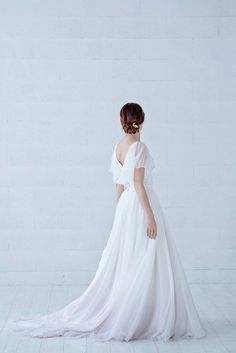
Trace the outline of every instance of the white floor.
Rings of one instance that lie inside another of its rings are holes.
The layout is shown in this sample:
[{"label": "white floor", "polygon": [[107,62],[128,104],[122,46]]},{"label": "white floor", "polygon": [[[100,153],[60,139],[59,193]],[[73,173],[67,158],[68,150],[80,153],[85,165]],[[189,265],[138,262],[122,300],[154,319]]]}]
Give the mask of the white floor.
[{"label": "white floor", "polygon": [[181,339],[164,343],[144,340],[125,342],[109,341],[111,342],[96,342],[91,339],[64,339],[64,337],[43,339],[23,337],[6,329],[5,324],[8,317],[15,317],[18,315],[28,315],[49,312],[59,309],[80,295],[86,287],[64,287],[60,286],[54,287],[0,287],[0,353],[80,353],[84,352],[88,353],[92,352],[97,353],[155,353],[166,353],[170,352],[187,353],[236,353],[236,284],[207,284],[201,285],[193,283],[190,287],[198,310],[204,324],[208,331],[208,337],[200,339]]}]

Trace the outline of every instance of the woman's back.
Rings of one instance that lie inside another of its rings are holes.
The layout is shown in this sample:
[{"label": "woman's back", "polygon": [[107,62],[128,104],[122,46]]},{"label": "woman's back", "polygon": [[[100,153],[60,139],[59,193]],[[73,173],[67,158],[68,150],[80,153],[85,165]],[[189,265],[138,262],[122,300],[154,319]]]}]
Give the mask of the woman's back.
[{"label": "woman's back", "polygon": [[[144,142],[140,141],[135,141],[128,145],[124,145],[124,142],[116,143],[112,154],[109,171],[113,174],[113,182],[118,184],[122,184],[125,186],[133,184],[134,168],[145,167],[144,181],[145,186],[152,186],[153,181],[152,176],[152,172],[155,167],[155,163],[153,157],[152,157],[148,148]],[[123,163],[122,163],[119,157],[121,154]]]}]

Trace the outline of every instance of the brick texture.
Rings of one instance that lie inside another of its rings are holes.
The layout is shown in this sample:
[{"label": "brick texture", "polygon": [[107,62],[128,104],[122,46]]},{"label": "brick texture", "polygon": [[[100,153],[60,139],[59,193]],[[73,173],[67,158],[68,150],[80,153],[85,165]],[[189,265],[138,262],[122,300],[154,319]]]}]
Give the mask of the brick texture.
[{"label": "brick texture", "polygon": [[140,103],[145,110],[146,120],[141,139],[148,144],[156,162],[155,183],[190,282],[235,282],[236,260],[236,243],[234,234],[236,226],[235,207],[236,188],[235,137],[236,119],[236,3],[231,0],[156,0],[85,1],[79,0],[56,1],[10,0],[0,2],[0,235],[0,284],[41,284],[87,284],[93,276],[111,229],[115,208],[115,191],[108,169],[113,145],[122,135],[119,122],[119,110],[124,103],[131,101]]}]

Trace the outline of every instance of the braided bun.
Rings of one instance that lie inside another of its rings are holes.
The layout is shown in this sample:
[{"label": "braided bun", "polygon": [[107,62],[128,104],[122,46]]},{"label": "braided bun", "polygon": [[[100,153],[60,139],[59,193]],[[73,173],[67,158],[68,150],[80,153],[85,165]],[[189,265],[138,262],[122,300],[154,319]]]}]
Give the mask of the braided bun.
[{"label": "braided bun", "polygon": [[133,134],[139,131],[139,125],[137,121],[129,121],[131,122],[127,122],[123,124],[122,125],[123,129],[126,133]]},{"label": "braided bun", "polygon": [[140,125],[143,123],[145,114],[144,113],[141,107],[141,106],[136,103],[126,103],[121,109],[120,114],[120,118],[122,127],[125,132],[130,134],[134,134],[139,131]]}]

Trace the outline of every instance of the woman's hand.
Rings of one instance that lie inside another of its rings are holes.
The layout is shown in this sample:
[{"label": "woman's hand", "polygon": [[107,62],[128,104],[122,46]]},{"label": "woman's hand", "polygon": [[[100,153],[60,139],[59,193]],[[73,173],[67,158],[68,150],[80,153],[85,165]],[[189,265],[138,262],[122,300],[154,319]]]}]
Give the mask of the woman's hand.
[{"label": "woman's hand", "polygon": [[157,234],[157,227],[155,219],[153,216],[149,216],[147,219],[148,226],[147,227],[147,236],[153,239],[155,239]]}]

